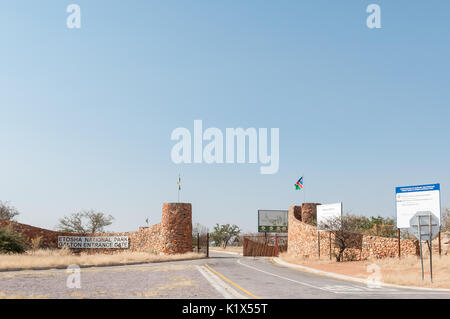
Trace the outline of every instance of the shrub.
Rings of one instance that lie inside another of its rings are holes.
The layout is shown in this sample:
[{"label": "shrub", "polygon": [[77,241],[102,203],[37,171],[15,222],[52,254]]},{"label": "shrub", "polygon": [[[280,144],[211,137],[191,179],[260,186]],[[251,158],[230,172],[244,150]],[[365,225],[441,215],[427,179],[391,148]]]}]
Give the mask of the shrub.
[{"label": "shrub", "polygon": [[26,249],[26,242],[24,238],[19,234],[13,231],[10,226],[4,228],[0,228],[0,253],[23,253]]}]

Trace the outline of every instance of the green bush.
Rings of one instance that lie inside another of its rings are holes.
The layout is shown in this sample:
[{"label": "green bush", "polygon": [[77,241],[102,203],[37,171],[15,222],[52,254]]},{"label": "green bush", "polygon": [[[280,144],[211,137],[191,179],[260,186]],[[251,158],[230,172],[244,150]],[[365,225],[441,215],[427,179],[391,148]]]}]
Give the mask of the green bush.
[{"label": "green bush", "polygon": [[9,227],[0,228],[0,253],[21,253],[25,252],[26,248],[26,242],[24,238],[19,234],[15,232]]}]

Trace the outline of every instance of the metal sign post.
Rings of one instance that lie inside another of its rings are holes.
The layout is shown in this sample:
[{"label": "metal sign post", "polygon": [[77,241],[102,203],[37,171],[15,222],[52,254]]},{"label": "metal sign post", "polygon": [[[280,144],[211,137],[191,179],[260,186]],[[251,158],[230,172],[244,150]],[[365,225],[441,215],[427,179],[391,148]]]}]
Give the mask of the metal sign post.
[{"label": "metal sign post", "polygon": [[278,238],[276,233],[275,236],[275,256],[278,257]]},{"label": "metal sign post", "polygon": [[[430,275],[431,283],[433,278],[432,267],[432,240],[438,236],[440,229],[439,220],[432,212],[428,211],[418,211],[410,220],[410,225],[409,232],[419,239],[419,245],[421,261],[422,276],[422,280],[424,280],[423,260],[422,239],[423,239],[427,242],[430,254]],[[425,231],[425,233],[422,232]]]},{"label": "metal sign post", "polygon": [[430,236],[429,240],[430,258],[430,277],[432,283],[433,281],[432,264],[432,229],[432,215],[430,212],[429,219],[429,232]]},{"label": "metal sign post", "polygon": [[206,238],[206,257],[209,258],[209,233],[207,233]]},{"label": "metal sign post", "polygon": [[441,232],[439,232],[438,237],[438,245],[439,255],[441,258]]},{"label": "metal sign post", "polygon": [[422,245],[421,228],[420,215],[418,218],[418,223],[419,241],[420,254],[421,262],[421,266],[422,278],[422,282],[424,279],[424,275],[423,260]]}]

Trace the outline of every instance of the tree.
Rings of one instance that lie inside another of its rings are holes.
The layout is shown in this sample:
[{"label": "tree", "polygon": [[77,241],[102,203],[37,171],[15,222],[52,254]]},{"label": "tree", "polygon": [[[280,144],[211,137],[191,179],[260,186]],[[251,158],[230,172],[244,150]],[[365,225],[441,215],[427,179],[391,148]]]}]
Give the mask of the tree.
[{"label": "tree", "polygon": [[114,217],[110,215],[106,215],[102,212],[96,212],[91,210],[82,212],[74,213],[59,220],[59,224],[57,227],[57,229],[63,232],[67,232],[84,234],[91,233],[100,233],[104,232],[104,228],[112,224]]},{"label": "tree", "polygon": [[222,225],[217,224],[214,226],[214,230],[210,235],[211,240],[213,241],[215,246],[217,246],[221,245],[225,249],[231,239],[239,235],[241,231],[239,227],[236,225],[232,225],[228,224]]},{"label": "tree", "polygon": [[20,214],[16,208],[12,206],[10,206],[8,202],[4,202],[0,201],[0,219],[8,220],[9,221],[13,221],[15,216],[19,215]]},{"label": "tree", "polygon": [[337,263],[343,261],[343,258],[345,249],[350,248],[356,239],[363,236],[355,233],[361,225],[359,216],[351,215],[344,215],[342,216],[328,219],[320,225],[322,229],[331,231],[334,235],[335,247],[338,248],[338,253],[335,255]]}]

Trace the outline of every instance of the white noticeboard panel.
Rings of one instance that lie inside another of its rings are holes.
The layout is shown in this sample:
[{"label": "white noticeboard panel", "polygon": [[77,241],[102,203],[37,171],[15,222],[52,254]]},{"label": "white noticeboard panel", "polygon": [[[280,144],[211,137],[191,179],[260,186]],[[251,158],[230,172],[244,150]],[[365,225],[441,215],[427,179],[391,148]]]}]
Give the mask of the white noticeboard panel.
[{"label": "white noticeboard panel", "polygon": [[409,228],[411,219],[418,211],[430,211],[438,220],[440,225],[441,210],[440,209],[440,184],[431,184],[427,185],[421,185],[401,187],[396,187],[396,204],[397,224],[397,228]]},{"label": "white noticeboard panel", "polygon": [[321,231],[326,231],[335,230],[328,227],[327,228],[327,223],[331,220],[335,220],[341,217],[342,215],[342,204],[341,202],[339,203],[319,205],[317,207],[317,220],[318,230]]}]

